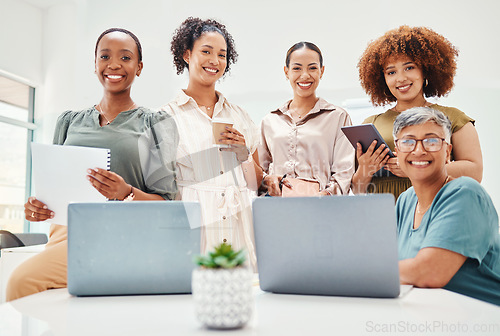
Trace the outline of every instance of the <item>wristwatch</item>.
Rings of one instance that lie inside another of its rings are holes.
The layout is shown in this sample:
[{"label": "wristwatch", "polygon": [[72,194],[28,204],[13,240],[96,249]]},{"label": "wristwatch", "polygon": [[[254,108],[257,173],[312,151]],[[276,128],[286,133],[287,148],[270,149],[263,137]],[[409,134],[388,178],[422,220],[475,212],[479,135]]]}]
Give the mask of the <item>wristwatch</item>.
[{"label": "wristwatch", "polygon": [[135,195],[133,191],[133,187],[131,185],[131,189],[130,194],[123,199],[123,201],[133,201],[135,197]]}]

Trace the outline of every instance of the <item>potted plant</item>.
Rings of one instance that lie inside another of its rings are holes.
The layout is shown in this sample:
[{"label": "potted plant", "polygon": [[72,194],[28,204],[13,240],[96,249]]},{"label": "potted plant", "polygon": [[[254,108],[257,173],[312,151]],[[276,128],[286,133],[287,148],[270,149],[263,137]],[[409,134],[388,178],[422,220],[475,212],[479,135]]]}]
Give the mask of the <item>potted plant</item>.
[{"label": "potted plant", "polygon": [[251,269],[245,266],[246,255],[244,250],[234,251],[230,244],[222,243],[207,255],[197,256],[193,259],[200,267],[193,270],[192,283],[192,291],[195,303],[196,316],[201,323],[208,328],[225,329],[238,328],[243,326],[249,321],[253,310],[252,275]]}]

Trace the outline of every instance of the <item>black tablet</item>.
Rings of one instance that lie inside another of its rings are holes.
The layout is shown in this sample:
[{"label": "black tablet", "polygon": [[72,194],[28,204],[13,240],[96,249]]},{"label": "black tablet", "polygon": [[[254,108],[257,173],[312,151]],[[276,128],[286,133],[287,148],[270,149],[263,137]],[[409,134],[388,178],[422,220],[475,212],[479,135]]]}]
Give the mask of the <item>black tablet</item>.
[{"label": "black tablet", "polygon": [[[383,139],[373,124],[364,124],[360,125],[340,127],[355,149],[358,142],[361,144],[363,153],[366,151],[373,141],[373,140],[377,140],[376,150],[381,144],[385,144],[386,148],[390,148]],[[396,156],[389,150],[388,154],[391,158]]]}]

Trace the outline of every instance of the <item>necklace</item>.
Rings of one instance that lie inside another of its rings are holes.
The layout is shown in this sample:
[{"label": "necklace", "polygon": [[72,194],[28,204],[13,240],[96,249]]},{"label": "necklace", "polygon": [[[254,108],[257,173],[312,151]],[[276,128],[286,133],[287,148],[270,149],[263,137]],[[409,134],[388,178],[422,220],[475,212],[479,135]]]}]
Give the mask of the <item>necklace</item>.
[{"label": "necklace", "polygon": [[[100,104],[100,103],[96,106],[100,109],[97,110],[100,111],[100,115],[105,119],[106,123],[105,125],[108,125],[118,116],[119,112],[113,119],[109,120],[105,115],[105,113],[102,108]],[[131,106],[124,110],[124,111],[128,111],[132,109],[135,105],[135,102],[133,102]]]},{"label": "necklace", "polygon": [[201,108],[204,108],[208,110],[211,110],[214,106],[215,105],[210,106],[202,105],[197,105]]},{"label": "necklace", "polygon": [[[418,201],[417,204],[416,210],[417,214],[423,214],[429,209],[432,204],[432,202],[424,209],[419,209],[420,205],[420,204]],[[443,184],[440,189],[448,182],[450,177],[448,176],[447,176]]]},{"label": "necklace", "polygon": [[303,113],[305,114],[300,114],[296,111],[298,110],[293,109],[295,110],[292,110],[290,114],[292,115],[294,114],[300,119],[306,115],[307,115],[308,112]]}]

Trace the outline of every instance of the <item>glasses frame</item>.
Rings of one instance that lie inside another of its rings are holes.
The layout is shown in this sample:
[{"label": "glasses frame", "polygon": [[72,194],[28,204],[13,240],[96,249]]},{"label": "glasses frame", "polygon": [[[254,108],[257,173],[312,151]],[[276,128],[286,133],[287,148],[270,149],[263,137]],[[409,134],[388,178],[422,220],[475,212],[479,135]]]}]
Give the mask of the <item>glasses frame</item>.
[{"label": "glasses frame", "polygon": [[[395,144],[398,150],[404,153],[410,153],[414,151],[417,146],[418,142],[421,142],[422,144],[423,149],[428,152],[436,152],[440,151],[443,147],[443,143],[446,143],[446,139],[445,138],[435,137],[428,137],[430,138],[418,139],[397,139],[395,140]],[[424,140],[428,140],[426,139],[437,139],[441,140],[440,146],[439,149],[435,150],[431,150],[427,149],[425,143],[424,145]],[[414,140],[415,144],[411,150],[407,151],[403,151],[397,143],[401,140]]]}]

